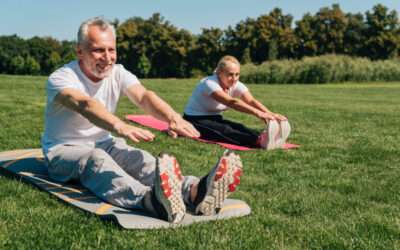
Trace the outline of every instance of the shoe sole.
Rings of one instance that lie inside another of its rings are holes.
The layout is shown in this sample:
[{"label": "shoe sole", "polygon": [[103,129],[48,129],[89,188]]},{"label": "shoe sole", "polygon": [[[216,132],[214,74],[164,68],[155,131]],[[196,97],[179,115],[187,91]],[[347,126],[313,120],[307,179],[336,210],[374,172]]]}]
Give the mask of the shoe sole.
[{"label": "shoe sole", "polygon": [[178,223],[183,220],[186,212],[186,208],[182,198],[182,185],[183,177],[178,163],[175,157],[169,155],[164,153],[158,157],[158,167],[156,170],[157,175],[160,179],[160,185],[155,186],[158,199],[159,199],[160,203],[164,204],[164,208],[167,210],[168,216],[168,221],[172,223]]},{"label": "shoe sole", "polygon": [[195,213],[198,214],[208,215],[212,215],[218,212],[222,206],[223,203],[230,193],[233,192],[240,183],[240,177],[242,174],[242,164],[239,156],[233,153],[234,152],[225,151],[224,155],[220,158],[217,164],[212,171],[207,180],[207,186],[210,187],[207,192],[203,200],[196,208]]},{"label": "shoe sole", "polygon": [[288,121],[281,121],[280,124],[280,135],[279,139],[277,139],[276,143],[276,147],[279,148],[283,148],[284,145],[286,141],[289,136],[291,131],[291,127]]}]

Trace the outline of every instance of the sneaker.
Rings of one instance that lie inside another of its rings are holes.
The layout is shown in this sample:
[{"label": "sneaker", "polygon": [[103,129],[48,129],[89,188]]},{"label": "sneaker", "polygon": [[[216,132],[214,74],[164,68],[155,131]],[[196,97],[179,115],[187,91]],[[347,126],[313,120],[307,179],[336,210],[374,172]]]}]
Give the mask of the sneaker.
[{"label": "sneaker", "polygon": [[260,146],[265,149],[268,150],[274,149],[277,148],[276,141],[276,137],[278,136],[279,132],[279,126],[278,122],[274,120],[270,120],[268,123],[267,127],[260,135]]},{"label": "sneaker", "polygon": [[175,157],[164,153],[157,158],[156,175],[155,181],[152,193],[152,203],[157,215],[162,219],[164,219],[172,223],[178,223],[183,220],[186,212],[186,208],[182,196],[182,187],[183,177],[178,163]]},{"label": "sneaker", "polygon": [[219,160],[216,165],[206,176],[202,177],[198,185],[198,193],[194,202],[195,210],[195,214],[212,215],[217,213],[221,208],[224,201],[230,193],[234,192],[236,188],[240,183],[240,177],[242,173],[242,163],[239,155],[227,150]]},{"label": "sneaker", "polygon": [[276,148],[283,148],[286,142],[287,138],[288,138],[291,131],[291,127],[288,121],[287,120],[285,121],[281,121],[280,124],[280,133],[279,137],[276,141]]}]

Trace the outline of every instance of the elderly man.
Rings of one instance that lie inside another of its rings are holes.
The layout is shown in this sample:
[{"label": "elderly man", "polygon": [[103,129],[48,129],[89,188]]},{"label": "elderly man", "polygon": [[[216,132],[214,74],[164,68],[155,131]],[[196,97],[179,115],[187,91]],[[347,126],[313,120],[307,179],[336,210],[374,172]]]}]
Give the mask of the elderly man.
[{"label": "elderly man", "polygon": [[[59,182],[78,181],[100,198],[114,205],[130,209],[144,209],[157,217],[177,224],[183,219],[187,207],[193,209],[195,213],[209,215],[216,213],[229,193],[234,191],[239,182],[242,168],[240,158],[233,153],[228,152],[223,155],[209,173],[200,179],[192,176],[182,176],[179,165],[174,157],[165,153],[156,158],[147,152],[128,145],[123,137],[136,143],[143,141],[153,141],[154,135],[150,131],[136,127],[126,123],[113,114],[121,95],[127,95],[130,101],[157,118],[168,122],[170,130],[169,134],[175,137],[179,135],[198,138],[199,133],[191,124],[187,122],[166,103],[153,92],[146,89],[133,74],[128,71],[121,65],[117,64],[116,39],[114,27],[105,19],[97,17],[81,23],[78,34],[77,54],[78,60],[65,65],[50,75],[47,86],[47,105],[45,115],[45,129],[42,139],[42,146],[48,168],[49,177]],[[112,132],[120,137],[111,136]]]}]

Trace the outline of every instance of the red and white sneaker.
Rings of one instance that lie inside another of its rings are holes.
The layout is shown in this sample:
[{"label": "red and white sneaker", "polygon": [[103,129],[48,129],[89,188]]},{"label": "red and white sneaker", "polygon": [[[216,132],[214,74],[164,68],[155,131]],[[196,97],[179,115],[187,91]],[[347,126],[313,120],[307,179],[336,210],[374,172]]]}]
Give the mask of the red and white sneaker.
[{"label": "red and white sneaker", "polygon": [[[153,191],[153,205],[154,209],[159,217],[168,221],[172,223],[178,223],[183,220],[186,212],[186,208],[182,196],[182,187],[183,177],[181,173],[180,167],[175,157],[170,155],[163,153],[157,158],[156,175]],[[154,197],[156,201],[154,203]]]},{"label": "red and white sneaker", "polygon": [[240,183],[240,177],[242,174],[242,163],[239,155],[227,150],[219,160],[216,165],[206,176],[202,177],[198,185],[198,191],[194,204],[196,214],[211,215],[216,214],[222,206],[223,203],[230,193],[234,192],[236,188]]}]

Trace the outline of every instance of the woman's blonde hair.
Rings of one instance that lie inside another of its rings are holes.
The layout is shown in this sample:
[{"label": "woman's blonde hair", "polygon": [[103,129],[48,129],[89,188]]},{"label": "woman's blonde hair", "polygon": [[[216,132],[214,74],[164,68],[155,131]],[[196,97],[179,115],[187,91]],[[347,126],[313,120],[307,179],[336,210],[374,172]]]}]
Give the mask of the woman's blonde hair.
[{"label": "woman's blonde hair", "polygon": [[233,63],[239,66],[240,66],[240,64],[238,60],[233,56],[229,55],[224,55],[219,61],[215,70],[216,74],[218,72],[220,72],[226,68],[228,64],[228,62]]}]

